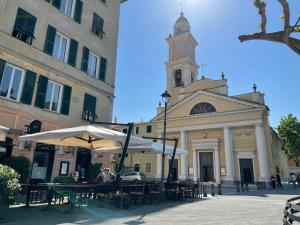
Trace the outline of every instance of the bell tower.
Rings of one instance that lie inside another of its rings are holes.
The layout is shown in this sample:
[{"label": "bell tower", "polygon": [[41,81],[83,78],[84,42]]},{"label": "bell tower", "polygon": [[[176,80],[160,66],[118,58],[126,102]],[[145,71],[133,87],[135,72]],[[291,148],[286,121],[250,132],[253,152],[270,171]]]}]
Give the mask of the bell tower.
[{"label": "bell tower", "polygon": [[166,63],[167,69],[167,88],[168,92],[172,95],[172,99],[171,104],[175,104],[178,100],[177,96],[181,88],[185,87],[197,80],[198,74],[198,66],[195,60],[195,50],[198,44],[191,32],[191,28],[188,20],[184,16],[183,12],[181,12],[180,16],[177,20],[173,28],[174,30],[172,35],[171,33],[167,39],[166,39],[169,45],[169,59]]}]

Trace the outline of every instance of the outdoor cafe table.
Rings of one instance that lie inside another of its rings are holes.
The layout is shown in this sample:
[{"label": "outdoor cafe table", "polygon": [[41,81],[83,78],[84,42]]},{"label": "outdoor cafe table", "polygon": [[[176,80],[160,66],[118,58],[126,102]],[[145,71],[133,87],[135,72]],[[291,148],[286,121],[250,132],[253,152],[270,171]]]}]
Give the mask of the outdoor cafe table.
[{"label": "outdoor cafe table", "polygon": [[23,185],[24,188],[27,188],[26,206],[29,206],[31,195],[31,191],[47,191],[47,198],[48,206],[50,206],[54,195],[56,193],[69,191],[73,193],[93,193],[95,199],[96,193],[102,193],[106,194],[110,193],[115,194],[118,190],[118,193],[127,193],[129,194],[137,191],[135,190],[141,190],[138,188],[143,187],[143,196],[148,187],[150,187],[154,183],[141,182],[137,183],[133,182],[109,182],[111,183],[89,184],[67,184],[51,183],[29,184]]},{"label": "outdoor cafe table", "polygon": [[54,194],[56,190],[67,190],[72,191],[75,193],[89,192],[92,193],[108,192],[112,192],[114,188],[114,184],[113,183],[93,184],[69,184],[49,183],[42,183],[38,184],[27,184],[22,186],[27,188],[26,206],[29,206],[30,198],[32,189],[33,190],[47,190],[47,201],[49,206],[50,206],[52,201],[53,195]]}]

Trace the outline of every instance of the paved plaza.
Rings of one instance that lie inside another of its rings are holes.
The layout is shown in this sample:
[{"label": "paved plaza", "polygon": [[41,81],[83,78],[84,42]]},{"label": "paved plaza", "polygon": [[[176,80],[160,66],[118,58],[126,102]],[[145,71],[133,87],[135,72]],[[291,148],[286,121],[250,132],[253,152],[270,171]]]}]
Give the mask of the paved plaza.
[{"label": "paved plaza", "polygon": [[261,224],[280,225],[282,220],[282,214],[285,201],[290,198],[300,193],[299,189],[296,190],[291,189],[283,191],[269,190],[261,191],[251,190],[247,192],[236,194],[234,190],[225,190],[223,196],[209,197],[199,201],[189,202],[169,202],[157,205],[148,205],[138,208],[133,208],[125,210],[105,207],[101,207],[97,202],[94,202],[88,207],[77,208],[71,212],[67,206],[58,206],[51,209],[47,209],[43,206],[27,208],[19,207],[6,210],[0,210],[0,224],[11,225],[31,225],[40,224],[38,225],[71,224],[93,225],[100,224],[121,224],[136,225],[140,224],[167,225],[182,224],[186,225],[191,224],[212,225],[216,225],[220,224],[225,225],[248,225]]}]

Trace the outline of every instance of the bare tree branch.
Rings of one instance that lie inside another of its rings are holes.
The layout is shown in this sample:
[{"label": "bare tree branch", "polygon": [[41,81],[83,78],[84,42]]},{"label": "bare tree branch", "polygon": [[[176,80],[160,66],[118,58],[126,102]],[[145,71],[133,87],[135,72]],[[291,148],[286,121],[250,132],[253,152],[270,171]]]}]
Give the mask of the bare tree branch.
[{"label": "bare tree branch", "polygon": [[295,25],[293,26],[290,25],[290,10],[289,5],[287,0],[278,0],[278,1],[281,5],[283,9],[284,19],[284,27],[282,31],[275,32],[269,33],[266,32],[267,19],[266,14],[266,5],[265,1],[261,0],[254,0],[254,4],[257,9],[258,7],[259,13],[261,17],[261,33],[257,33],[246,35],[242,35],[238,37],[241,42],[253,40],[262,40],[275,42],[284,44],[286,45],[292,50],[299,55],[300,55],[300,40],[295,38],[291,37],[290,36],[292,32],[299,32],[299,30],[300,16],[298,19]]}]

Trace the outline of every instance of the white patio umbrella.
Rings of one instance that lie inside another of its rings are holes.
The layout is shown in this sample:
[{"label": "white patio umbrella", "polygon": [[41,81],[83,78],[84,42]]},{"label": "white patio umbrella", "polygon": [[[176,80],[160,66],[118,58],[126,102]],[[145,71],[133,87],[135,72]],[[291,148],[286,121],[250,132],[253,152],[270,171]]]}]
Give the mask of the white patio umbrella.
[{"label": "white patio umbrella", "polygon": [[[38,133],[21,136],[18,138],[22,141],[33,141],[48,144],[65,146],[80,147],[84,148],[93,149],[103,147],[119,147],[123,148],[127,135],[128,134],[123,133],[113,130],[98,126],[92,125],[88,125],[86,126],[82,126],[70,128],[54,130]],[[135,136],[131,136],[129,142],[129,146],[146,145],[151,143],[151,142]]]},{"label": "white patio umbrella", "polygon": [[[129,146],[127,152],[128,153],[130,154],[135,153],[156,154],[162,154],[163,150],[163,145],[159,143],[153,142],[149,143],[145,145],[135,146]],[[111,154],[122,153],[122,148],[118,147],[101,147],[103,148],[99,148],[95,149],[95,152],[102,154],[103,153],[109,153]],[[173,154],[174,148],[174,147],[169,145],[165,145],[165,154]],[[187,154],[189,152],[185,149],[179,148],[176,149],[176,154],[179,155],[183,154]]]}]

